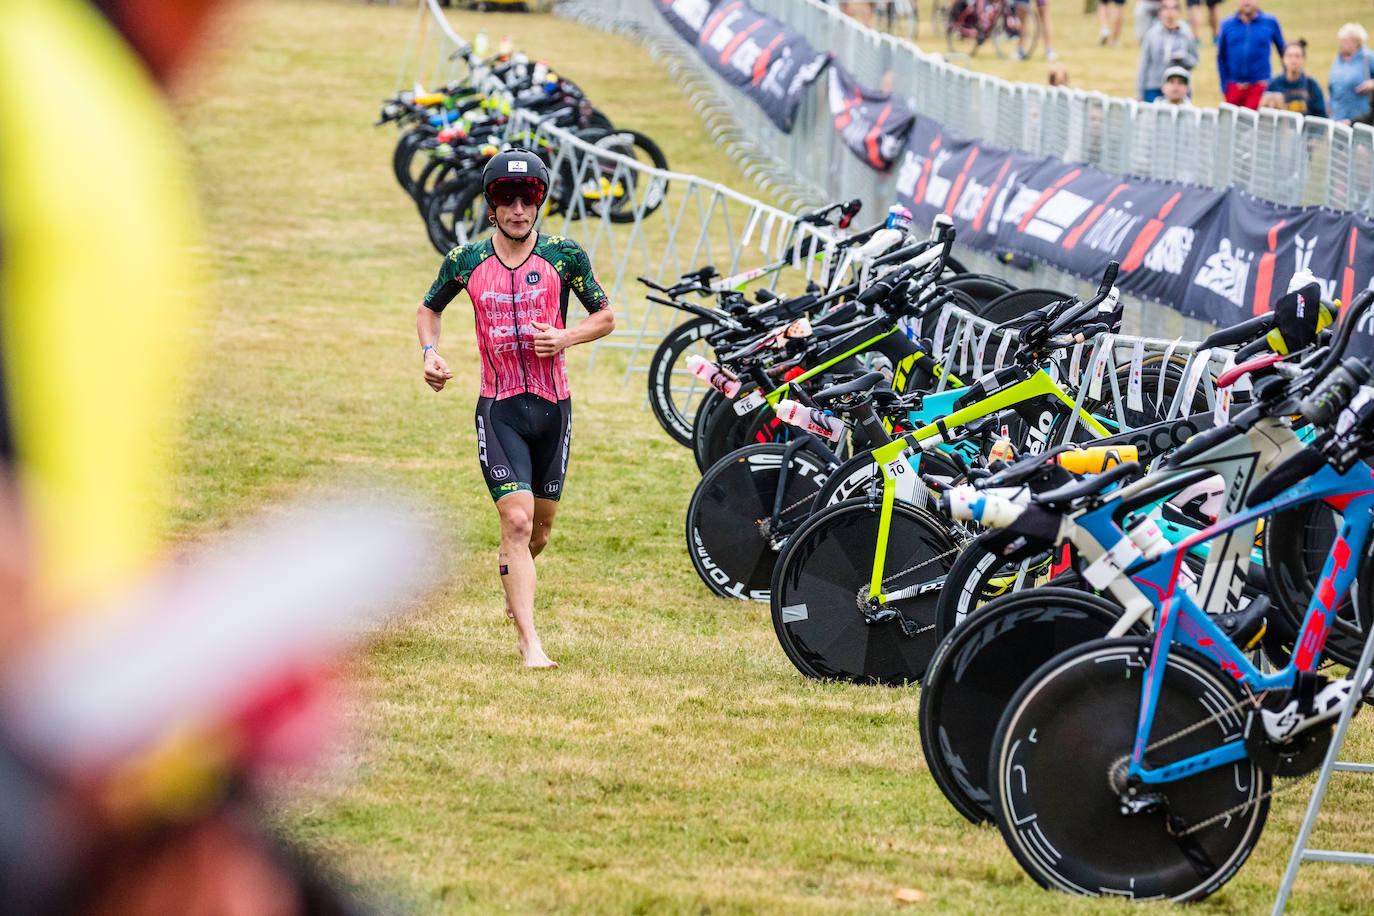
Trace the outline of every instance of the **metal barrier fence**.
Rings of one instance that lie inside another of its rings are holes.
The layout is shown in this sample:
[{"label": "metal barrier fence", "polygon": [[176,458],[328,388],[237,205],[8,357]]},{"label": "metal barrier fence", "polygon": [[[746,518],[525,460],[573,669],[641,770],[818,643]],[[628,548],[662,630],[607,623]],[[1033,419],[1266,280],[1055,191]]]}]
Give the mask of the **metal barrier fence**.
[{"label": "metal barrier fence", "polygon": [[[1261,198],[1292,205],[1318,205],[1374,215],[1374,126],[1349,126],[1275,109],[1255,111],[1233,107],[1176,109],[1080,90],[1012,82],[960,68],[900,38],[875,32],[818,0],[750,0],[755,8],[787,22],[818,49],[828,50],[866,86],[887,88],[913,101],[916,111],[970,138],[978,138],[1038,155],[1085,162],[1108,173],[1182,181],[1221,188],[1234,184]],[[736,93],[723,95],[741,123],[750,125],[757,146],[828,197],[861,196],[870,207],[892,200],[892,177],[873,171],[838,144],[821,82],[802,104],[792,134],[783,134],[759,117],[753,103]],[[648,0],[562,0],[561,14],[684,44]]]},{"label": "metal barrier fence", "polygon": [[[684,313],[651,303],[635,278],[642,275],[666,285],[687,271],[710,263],[730,279],[717,284],[730,289],[743,280],[775,289],[783,279],[798,287],[813,279],[825,287],[866,271],[868,265],[835,255],[836,232],[798,222],[797,216],[715,182],[654,167],[623,153],[628,136],[615,134],[589,142],[517,108],[505,131],[525,146],[548,149],[553,188],[549,197],[568,201],[562,212],[545,217],[542,229],[575,239],[587,249],[616,307],[619,331],[593,345],[591,360],[604,348],[628,351],[623,382],[649,370],[649,360],[664,334],[683,319]],[[1177,415],[1201,391],[1209,407],[1216,402],[1212,381],[1227,359],[1225,351],[1199,351],[1190,341],[1111,335],[1092,348],[1078,347],[1068,358],[1068,373],[1074,378],[1085,372],[1079,403],[1112,399],[1119,417],[1123,406],[1139,410],[1139,399],[1157,390],[1151,401]],[[1008,351],[989,322],[958,309],[948,307],[931,330],[937,357],[948,371],[965,377],[1003,363]],[[423,0],[400,79],[427,77],[431,86],[466,74],[466,67],[451,54],[465,42],[452,31],[435,0]],[[700,383],[684,370],[673,384],[690,397]],[[767,162],[751,163],[757,180],[770,180]],[[704,107],[712,103],[703,81],[696,103]],[[803,259],[796,253],[809,247],[818,255]],[[1076,282],[1059,286],[1071,290],[1082,286]],[[793,188],[793,200],[808,200]]]}]

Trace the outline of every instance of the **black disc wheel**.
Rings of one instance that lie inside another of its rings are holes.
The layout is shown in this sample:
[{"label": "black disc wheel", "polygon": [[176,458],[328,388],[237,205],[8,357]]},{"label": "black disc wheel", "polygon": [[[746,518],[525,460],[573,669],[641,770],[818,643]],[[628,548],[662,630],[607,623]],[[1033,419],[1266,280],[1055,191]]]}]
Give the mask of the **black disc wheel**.
[{"label": "black disc wheel", "polygon": [[755,386],[745,386],[740,391],[737,398],[732,399],[721,396],[703,402],[703,408],[710,410],[694,430],[692,447],[697,465],[703,473],[722,458],[746,444],[742,439],[743,425],[748,421],[734,410],[740,399],[755,390]]},{"label": "black disc wheel", "polygon": [[679,444],[690,447],[693,417],[705,394],[713,390],[686,368],[687,360],[692,354],[710,359],[711,353],[706,338],[720,329],[720,325],[708,317],[694,317],[675,327],[666,334],[650,360],[648,376],[649,402],[655,417],[667,433]]},{"label": "black disc wheel", "polygon": [[697,464],[700,471],[704,472],[711,465],[703,463],[699,456],[703,454],[704,440],[708,427],[710,418],[715,409],[722,401],[726,400],[722,394],[714,389],[706,392],[693,416],[691,436],[691,446]]},{"label": "black disc wheel", "polygon": [[935,648],[934,620],[935,600],[958,546],[944,525],[928,512],[900,502],[894,503],[883,573],[883,590],[887,595],[900,591],[911,593],[872,611],[866,605],[879,534],[880,506],[863,498],[840,503],[812,516],[788,541],[777,563],[772,584],[771,610],[775,631],[787,657],[806,677],[899,685],[919,681]]},{"label": "black disc wheel", "polygon": [[[1143,762],[1153,769],[1241,738],[1245,720],[1240,689],[1212,661],[1174,645],[1160,671],[1150,672],[1151,640],[1140,636],[1090,642],[1055,657],[1032,676],[1016,694],[995,735],[989,779],[1002,836],[1023,868],[1041,885],[1075,894],[1198,900],[1217,890],[1247,858],[1261,831],[1268,811],[1269,776],[1247,757],[1167,784],[1140,786],[1136,796],[1127,795],[1125,772],[1133,744],[1146,674],[1160,678],[1158,705]],[[1121,813],[1128,800],[1141,806],[1135,813]]]},{"label": "black disc wheel", "polygon": [[[1040,666],[1067,648],[1106,636],[1119,619],[1123,609],[1103,597],[1070,589],[1048,587],[1004,596],[981,608],[940,643],[922,682],[919,727],[924,755],[936,784],[959,813],[975,823],[993,820],[992,800],[986,780],[994,732],[1015,692]],[[1144,636],[1148,628],[1138,622],[1130,632]]]},{"label": "black disc wheel", "polygon": [[777,553],[774,544],[786,537],[786,530],[804,518],[815,493],[831,469],[817,456],[804,448],[795,452],[787,467],[778,530],[771,526],[786,447],[778,443],[747,447],[727,456],[708,470],[692,495],[686,518],[686,539],[693,566],[706,585],[719,596],[767,602]]}]

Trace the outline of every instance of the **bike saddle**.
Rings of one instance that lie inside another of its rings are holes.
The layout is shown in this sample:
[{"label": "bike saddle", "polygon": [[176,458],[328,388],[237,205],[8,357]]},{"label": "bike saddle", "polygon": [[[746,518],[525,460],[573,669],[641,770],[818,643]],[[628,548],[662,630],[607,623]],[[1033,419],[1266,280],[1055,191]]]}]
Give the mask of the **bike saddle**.
[{"label": "bike saddle", "polygon": [[871,371],[847,382],[831,386],[815,393],[812,397],[819,404],[824,404],[834,400],[872,389],[880,383],[885,383],[888,378],[880,371]]}]

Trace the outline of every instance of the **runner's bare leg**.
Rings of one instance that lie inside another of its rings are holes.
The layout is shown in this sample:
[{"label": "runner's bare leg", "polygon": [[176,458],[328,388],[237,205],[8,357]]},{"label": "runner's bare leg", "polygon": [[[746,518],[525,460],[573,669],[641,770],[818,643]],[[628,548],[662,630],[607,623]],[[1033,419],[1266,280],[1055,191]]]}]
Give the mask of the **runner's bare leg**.
[{"label": "runner's bare leg", "polygon": [[508,613],[516,626],[519,650],[527,667],[542,668],[556,667],[556,663],[545,654],[533,622],[533,603],[536,581],[531,542],[535,527],[535,501],[531,492],[519,491],[502,497],[496,504],[501,521],[500,553],[498,560]]}]

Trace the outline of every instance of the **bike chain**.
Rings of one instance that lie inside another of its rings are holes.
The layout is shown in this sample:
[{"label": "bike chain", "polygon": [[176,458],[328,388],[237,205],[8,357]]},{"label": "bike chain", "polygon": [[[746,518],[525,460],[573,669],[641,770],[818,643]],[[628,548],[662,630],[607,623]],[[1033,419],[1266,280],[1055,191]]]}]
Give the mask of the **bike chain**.
[{"label": "bike chain", "polygon": [[[1296,788],[1313,775],[1309,773],[1301,776],[1272,780],[1270,789],[1246,801],[1240,803],[1181,830],[1176,830],[1170,820],[1166,819],[1165,829],[1172,836],[1180,838],[1189,836],[1263,801]],[[1209,725],[1232,713],[1258,708],[1267,691],[1262,691],[1258,694],[1252,693],[1228,707],[1223,708],[1196,723],[1185,727],[1145,747],[1147,753]],[[1130,754],[1117,759],[1108,770],[1108,778],[1110,783],[1114,770],[1129,760]]]}]

